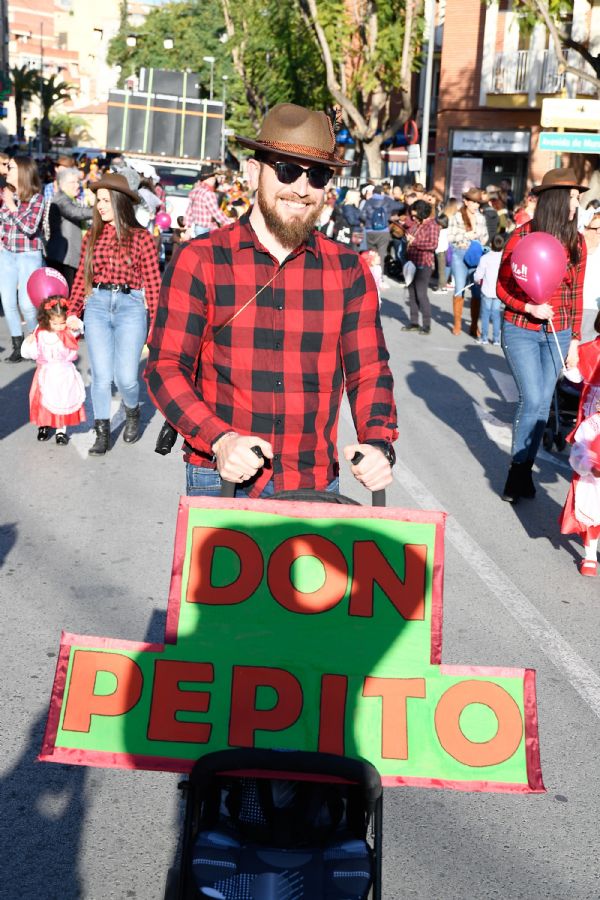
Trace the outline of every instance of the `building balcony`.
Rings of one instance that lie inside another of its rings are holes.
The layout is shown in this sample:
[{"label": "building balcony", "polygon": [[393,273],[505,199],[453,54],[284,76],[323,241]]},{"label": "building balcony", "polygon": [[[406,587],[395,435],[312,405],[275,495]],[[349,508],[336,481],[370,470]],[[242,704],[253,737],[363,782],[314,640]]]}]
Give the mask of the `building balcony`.
[{"label": "building balcony", "polygon": [[[545,50],[539,52],[521,50],[516,52],[496,54],[491,75],[491,83],[487,92],[489,105],[498,105],[499,98],[511,96],[513,102],[508,105],[521,106],[539,106],[540,96],[559,94],[566,89],[569,95],[596,96],[596,88],[589,81],[559,72],[558,62],[553,51]],[[569,64],[594,74],[592,67],[575,51],[569,50],[566,55]]]}]

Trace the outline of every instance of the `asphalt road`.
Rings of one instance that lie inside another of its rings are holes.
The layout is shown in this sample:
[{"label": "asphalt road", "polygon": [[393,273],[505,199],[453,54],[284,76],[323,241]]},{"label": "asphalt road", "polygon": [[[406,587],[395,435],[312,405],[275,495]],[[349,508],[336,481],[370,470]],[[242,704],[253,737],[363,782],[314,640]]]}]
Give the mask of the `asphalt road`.
[{"label": "asphalt road", "polygon": [[[451,295],[432,295],[434,320],[430,337],[400,331],[408,316],[404,289],[396,284],[384,290],[382,314],[395,377],[401,431],[394,485],[388,492],[388,506],[447,510],[443,662],[536,668],[544,794],[521,795],[399,788],[386,790],[384,816],[384,897],[432,900],[538,900],[600,898],[597,840],[600,779],[596,748],[600,742],[599,584],[577,574],[578,541],[559,535],[556,520],[567,492],[569,472],[565,453],[541,453],[535,472],[538,497],[513,507],[498,498],[508,468],[514,391],[500,348],[480,347],[466,335],[450,335]],[[0,832],[3,840],[0,897],[34,900],[160,900],[181,827],[176,775],[37,763],[62,630],[134,640],[162,641],[179,491],[184,491],[183,467],[178,451],[162,459],[152,451],[161,420],[144,396],[142,441],[130,447],[121,441],[122,415],[115,400],[113,422],[115,446],[104,459],[87,458],[92,436],[82,426],[68,447],[38,443],[27,415],[32,366],[0,363],[0,596],[2,603]],[[366,494],[344,470],[341,491],[366,503]],[[341,419],[340,445],[354,440],[346,408]],[[0,322],[0,343],[7,350],[6,328]],[[85,378],[87,364],[84,346],[80,365]]]}]

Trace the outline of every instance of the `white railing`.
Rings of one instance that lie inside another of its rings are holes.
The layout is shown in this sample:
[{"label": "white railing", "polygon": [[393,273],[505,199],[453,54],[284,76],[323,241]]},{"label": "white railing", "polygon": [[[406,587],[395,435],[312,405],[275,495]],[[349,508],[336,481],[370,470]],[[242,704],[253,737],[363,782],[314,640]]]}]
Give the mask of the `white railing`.
[{"label": "white railing", "polygon": [[[558,71],[558,61],[553,51],[547,49],[543,54],[543,59],[540,82],[538,89],[540,93],[548,94],[561,92],[565,88],[566,74]],[[569,65],[586,71],[593,75],[595,74],[593,69],[575,50],[567,50],[566,58]],[[595,95],[597,91],[592,83],[580,78],[576,81],[576,93]]]},{"label": "white railing", "polygon": [[[526,50],[509,53],[500,53],[495,55],[490,93],[496,94],[531,93],[558,94],[565,88],[566,75],[559,72],[557,58],[552,50],[543,50],[539,56]],[[594,74],[592,67],[573,49],[566,52],[567,64]],[[576,83],[575,93],[596,95],[597,90],[589,81],[579,78]]]},{"label": "white railing", "polygon": [[527,91],[527,87],[530,56],[529,51],[517,51],[512,53],[502,53],[496,54],[493,71],[491,93],[503,94],[523,92]]}]

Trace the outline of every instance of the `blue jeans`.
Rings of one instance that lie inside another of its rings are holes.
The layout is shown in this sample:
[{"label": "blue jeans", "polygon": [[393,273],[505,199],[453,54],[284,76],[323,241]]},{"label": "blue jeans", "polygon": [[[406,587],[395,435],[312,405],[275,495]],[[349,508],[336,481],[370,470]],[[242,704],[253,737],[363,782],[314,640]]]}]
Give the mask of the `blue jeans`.
[{"label": "blue jeans", "polygon": [[[508,365],[515,380],[519,393],[519,397],[513,425],[512,458],[517,463],[534,461],[544,432],[554,391],[562,366],[554,335],[549,326],[544,325],[539,331],[529,330],[504,321],[502,332],[502,345]],[[566,356],[571,338],[571,329],[566,329],[556,333],[563,356]]]},{"label": "blue jeans", "polygon": [[19,337],[23,335],[21,320],[22,312],[28,331],[33,332],[37,324],[37,311],[29,298],[27,291],[27,282],[31,274],[36,270],[42,267],[42,256],[41,251],[34,251],[14,252],[4,249],[0,253],[0,296],[11,337]]},{"label": "blue jeans", "polygon": [[[186,496],[199,496],[218,497],[221,493],[222,482],[219,474],[216,470],[187,463],[186,468]],[[274,495],[274,483],[271,479],[263,489],[260,498],[267,498]],[[327,491],[339,493],[339,478],[335,478],[327,487]],[[247,493],[240,484],[236,489],[236,496],[248,497]]]},{"label": "blue jeans", "polygon": [[[451,270],[454,282],[454,295],[464,295],[465,286],[473,281],[474,267],[468,267],[463,260],[467,249],[460,249],[452,246],[451,266]],[[470,289],[472,297],[478,298],[480,295],[480,289],[479,285],[473,284]]]},{"label": "blue jeans", "polygon": [[500,341],[500,330],[501,320],[500,313],[501,301],[496,297],[490,297],[482,293],[481,298],[481,334],[483,342],[488,340],[489,324],[491,317],[493,335],[492,339],[495,343]]},{"label": "blue jeans", "polygon": [[147,334],[147,314],[142,291],[133,290],[128,294],[117,291],[95,289],[87,300],[85,307],[85,333],[92,373],[91,394],[95,419],[110,419],[111,389],[114,380],[126,407],[132,409],[138,405],[140,387],[138,370],[141,353]]}]

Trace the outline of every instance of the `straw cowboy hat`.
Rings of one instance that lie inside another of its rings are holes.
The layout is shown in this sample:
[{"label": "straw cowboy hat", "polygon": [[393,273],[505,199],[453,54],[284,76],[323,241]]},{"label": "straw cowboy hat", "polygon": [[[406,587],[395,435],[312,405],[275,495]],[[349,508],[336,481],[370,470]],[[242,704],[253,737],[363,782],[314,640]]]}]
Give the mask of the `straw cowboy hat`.
[{"label": "straw cowboy hat", "polygon": [[236,135],[235,139],[241,145],[252,149],[324,164],[334,167],[344,167],[352,164],[335,155],[336,142],[332,122],[324,112],[313,111],[291,103],[282,103],[273,107],[264,118],[259,134],[255,140]]},{"label": "straw cowboy hat", "polygon": [[537,195],[549,189],[560,188],[575,189],[582,193],[586,191],[590,188],[578,184],[573,168],[557,168],[549,171],[544,175],[541,184],[533,187],[530,192]]},{"label": "straw cowboy hat", "polygon": [[140,204],[140,197],[130,186],[126,178],[122,175],[118,174],[109,173],[102,176],[101,180],[90,184],[90,190],[95,193],[102,188],[111,191],[116,191],[126,195],[136,204]]}]

